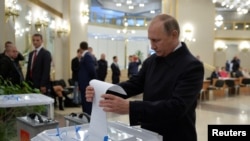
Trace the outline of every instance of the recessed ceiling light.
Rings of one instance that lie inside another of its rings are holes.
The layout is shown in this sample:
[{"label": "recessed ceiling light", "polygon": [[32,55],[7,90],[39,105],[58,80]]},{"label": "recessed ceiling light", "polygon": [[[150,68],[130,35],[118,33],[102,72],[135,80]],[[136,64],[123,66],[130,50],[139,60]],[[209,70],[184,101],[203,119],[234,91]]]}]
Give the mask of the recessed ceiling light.
[{"label": "recessed ceiling light", "polygon": [[155,10],[151,10],[150,13],[153,14],[155,13]]},{"label": "recessed ceiling light", "polygon": [[118,7],[121,7],[122,4],[120,3],[116,3],[117,8]]},{"label": "recessed ceiling light", "polygon": [[131,9],[134,9],[134,6],[130,6],[127,8]]},{"label": "recessed ceiling light", "polygon": [[139,7],[144,7],[145,6],[142,2],[141,4],[140,2]]}]

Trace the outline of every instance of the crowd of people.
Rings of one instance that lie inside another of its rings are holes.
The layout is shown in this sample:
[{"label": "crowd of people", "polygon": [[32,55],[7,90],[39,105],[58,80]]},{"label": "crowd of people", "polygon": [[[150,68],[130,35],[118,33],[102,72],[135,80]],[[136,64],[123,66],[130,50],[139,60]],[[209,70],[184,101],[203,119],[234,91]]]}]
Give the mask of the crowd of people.
[{"label": "crowd of people", "polygon": [[[49,96],[58,97],[59,107],[60,110],[64,110],[63,101],[64,93],[64,89],[62,85],[56,81],[52,80],[50,76],[51,69],[52,57],[50,52],[44,48],[43,41],[43,36],[40,34],[34,34],[32,37],[33,50],[29,52],[28,57],[27,68],[26,74],[23,73],[20,61],[24,61],[24,57],[17,49],[14,43],[10,41],[6,41],[5,45],[4,52],[0,54],[0,76],[1,78],[10,82],[14,85],[22,85],[24,81],[29,84],[32,88],[39,89],[41,93]],[[89,80],[94,79],[98,79],[102,81],[105,81],[108,71],[108,63],[106,60],[106,55],[102,52],[98,61],[93,52],[93,48],[89,46],[87,42],[81,42],[79,48],[77,49],[77,53],[76,57],[72,58],[71,62],[72,78],[74,84],[73,97],[72,102],[78,105],[83,105],[84,97],[83,95],[85,87],[88,85]],[[113,56],[113,62],[110,67],[112,72],[112,83],[116,84],[120,82],[120,78],[121,74],[118,62],[118,56]],[[139,70],[132,69],[137,72]],[[88,69],[88,72],[86,68],[90,69],[90,72]],[[84,107],[89,107],[87,106],[81,106]],[[83,110],[86,111],[86,109]]]},{"label": "crowd of people", "polygon": [[[250,78],[250,73],[248,69],[246,68],[242,68],[240,64],[240,60],[236,55],[231,61],[229,60],[226,61],[225,66],[219,67],[220,66],[216,66],[215,70],[211,73],[211,75],[209,79],[213,80],[215,78],[238,78],[242,77],[246,78]],[[212,84],[212,81],[211,82]]]}]

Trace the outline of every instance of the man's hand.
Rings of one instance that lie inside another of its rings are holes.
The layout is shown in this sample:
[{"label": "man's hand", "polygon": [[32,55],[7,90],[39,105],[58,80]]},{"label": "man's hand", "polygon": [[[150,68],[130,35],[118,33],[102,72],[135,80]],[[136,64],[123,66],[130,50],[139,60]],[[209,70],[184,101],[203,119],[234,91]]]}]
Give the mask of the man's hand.
[{"label": "man's hand", "polygon": [[105,112],[111,112],[119,114],[128,114],[129,112],[129,101],[114,95],[110,94],[105,94],[101,96],[103,99],[104,97],[104,99],[100,101],[99,106],[102,107]]},{"label": "man's hand", "polygon": [[91,86],[87,86],[86,89],[85,93],[86,101],[88,102],[92,102],[93,100],[94,95],[95,91],[94,93],[94,88]]},{"label": "man's hand", "polygon": [[40,87],[40,89],[41,93],[46,94],[47,90],[46,87]]}]

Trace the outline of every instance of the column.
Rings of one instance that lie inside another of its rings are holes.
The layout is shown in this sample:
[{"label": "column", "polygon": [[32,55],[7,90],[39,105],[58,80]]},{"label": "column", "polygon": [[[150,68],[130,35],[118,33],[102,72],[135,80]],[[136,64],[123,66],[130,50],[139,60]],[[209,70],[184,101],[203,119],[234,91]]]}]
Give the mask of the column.
[{"label": "column", "polygon": [[66,37],[63,41],[64,51],[63,56],[64,61],[63,62],[65,63],[64,68],[68,68],[69,69],[64,69],[63,75],[65,78],[66,79],[71,78],[71,59],[76,56],[76,51],[79,47],[80,42],[85,41],[89,42],[88,41],[87,34],[87,28],[88,24],[82,24],[80,18],[81,15],[80,10],[80,5],[82,4],[87,5],[89,4],[88,0],[66,0],[68,1],[64,1],[63,5],[64,9],[63,14],[63,18],[69,21],[70,27],[70,31],[69,36],[66,40]]},{"label": "column", "polygon": [[2,27],[0,29],[0,47],[1,45],[0,49],[0,53],[2,53],[4,49],[3,47],[5,40],[5,11],[4,13],[5,9],[5,0],[1,0],[0,3],[0,25],[2,25]]},{"label": "column", "polygon": [[176,5],[178,1],[179,0],[162,0],[162,13],[169,14],[173,16],[176,16]]},{"label": "column", "polygon": [[[215,11],[215,7],[212,1],[204,0],[177,0],[176,7],[176,16],[175,16],[179,22],[180,27],[181,31],[180,39],[181,39],[184,31],[183,29],[184,25],[188,23],[192,25],[193,27],[193,37],[197,40],[194,42],[188,42],[188,46],[192,54],[195,56],[199,55],[202,62],[212,65],[214,65],[214,47],[213,49],[214,43],[214,23]],[[205,76],[211,75],[209,74],[212,73],[208,71],[208,69],[205,69]],[[199,12],[199,11],[203,11],[204,12]]]}]

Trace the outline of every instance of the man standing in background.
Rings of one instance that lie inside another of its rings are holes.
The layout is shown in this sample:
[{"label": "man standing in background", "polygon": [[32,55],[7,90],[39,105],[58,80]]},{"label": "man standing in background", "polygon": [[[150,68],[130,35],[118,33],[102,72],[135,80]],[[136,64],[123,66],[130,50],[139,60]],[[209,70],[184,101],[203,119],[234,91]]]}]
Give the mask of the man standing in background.
[{"label": "man standing in background", "polygon": [[18,54],[17,48],[12,44],[9,44],[5,49],[5,53],[0,60],[0,75],[6,80],[8,80],[13,83],[12,84],[16,85],[14,84],[20,85],[24,79],[23,76],[22,72],[18,66],[18,64],[16,64],[15,59],[17,58]]},{"label": "man standing in background", "polygon": [[97,74],[98,80],[105,81],[106,75],[107,75],[107,71],[108,63],[105,58],[105,54],[103,53],[102,53],[99,60],[98,59],[98,63]]},{"label": "man standing in background", "polygon": [[29,82],[31,82],[31,86],[40,90],[41,92],[42,93],[47,95],[49,94],[48,91],[49,90],[51,86],[50,79],[51,61],[52,60],[50,52],[43,47],[43,38],[41,34],[34,34],[32,37],[32,41],[34,48],[35,49],[31,52],[29,54],[28,64],[27,69],[26,80]]},{"label": "man standing in background", "polygon": [[118,59],[117,56],[114,56],[113,59],[113,63],[111,64],[112,76],[112,83],[115,84],[119,83],[120,81],[120,76],[121,74],[118,63]]},{"label": "man standing in background", "polygon": [[78,78],[79,66],[82,53],[82,51],[79,47],[79,49],[77,49],[77,56],[73,58],[71,62],[72,78],[74,85],[73,98],[73,102],[76,104],[80,104],[81,102],[81,98],[79,92],[78,82]]},{"label": "man standing in background", "polygon": [[95,64],[92,54],[88,51],[88,43],[84,41],[80,43],[80,47],[83,52],[80,60],[80,64],[79,68],[78,77],[79,88],[81,93],[82,111],[90,115],[91,115],[92,106],[92,102],[87,102],[85,96],[85,90],[88,85],[89,85],[89,81],[93,79],[96,79],[97,77],[96,73]]},{"label": "man standing in background", "polygon": [[[19,61],[23,61],[24,60],[24,56],[19,52],[15,53],[17,54],[17,58],[16,56],[14,60],[15,62],[18,66],[20,69],[21,70],[22,70],[20,65],[19,62]],[[14,44],[10,41],[6,41],[5,44],[5,48],[4,52],[0,54],[0,58],[1,60],[1,56],[2,58],[5,54],[7,47],[11,46]]]}]

